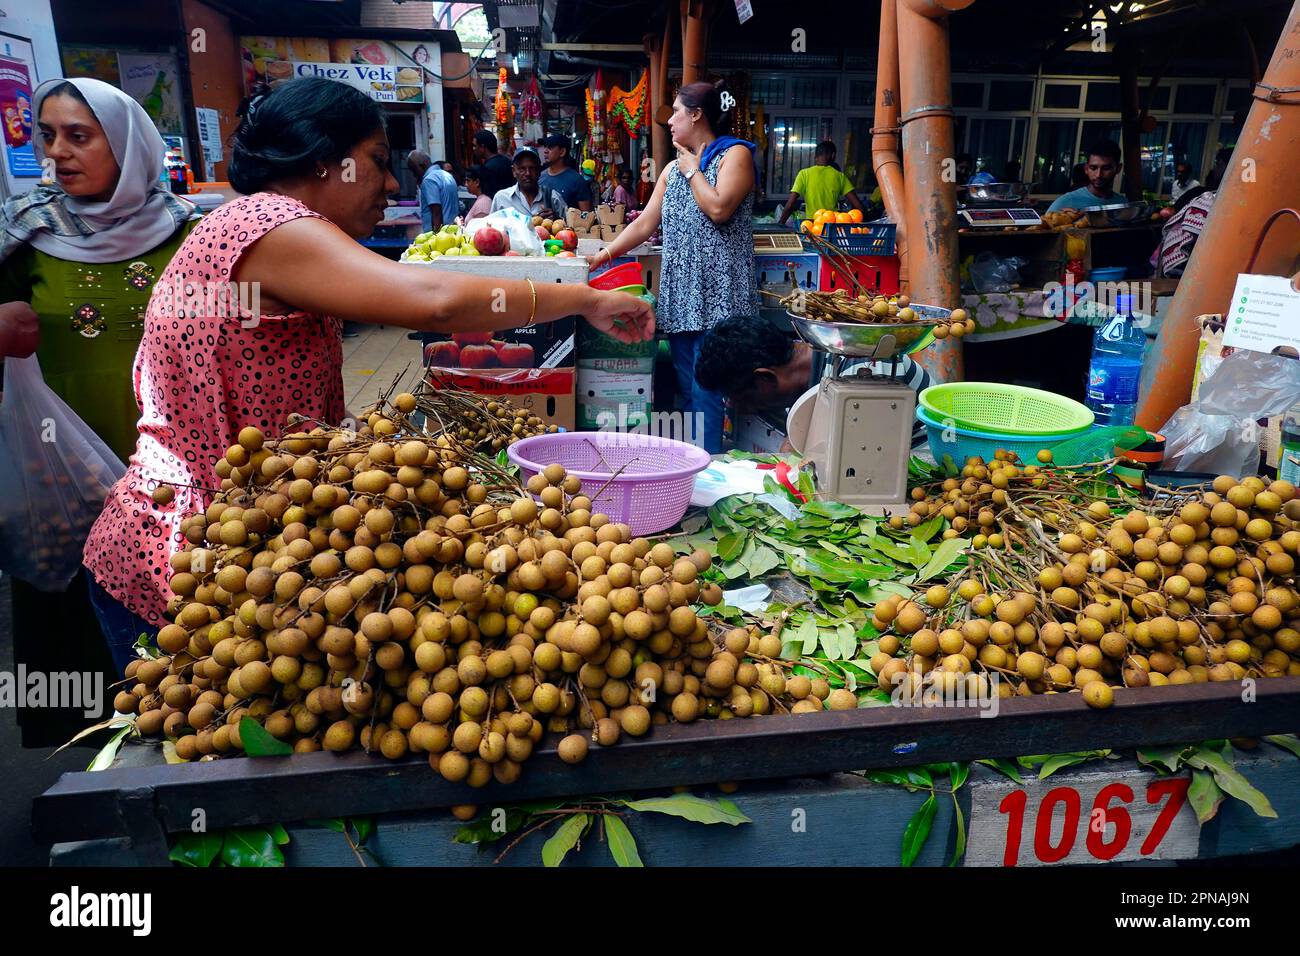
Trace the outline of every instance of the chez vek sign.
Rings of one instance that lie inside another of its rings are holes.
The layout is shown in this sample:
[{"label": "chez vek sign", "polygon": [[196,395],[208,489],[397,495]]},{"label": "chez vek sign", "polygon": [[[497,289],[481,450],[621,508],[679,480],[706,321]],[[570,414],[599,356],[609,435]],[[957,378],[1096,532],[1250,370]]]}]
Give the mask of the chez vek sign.
[{"label": "chez vek sign", "polygon": [[376,100],[384,102],[419,103],[423,101],[423,78],[419,67],[402,67],[379,64],[334,63],[291,61],[293,78],[316,77],[330,79],[350,85]]}]

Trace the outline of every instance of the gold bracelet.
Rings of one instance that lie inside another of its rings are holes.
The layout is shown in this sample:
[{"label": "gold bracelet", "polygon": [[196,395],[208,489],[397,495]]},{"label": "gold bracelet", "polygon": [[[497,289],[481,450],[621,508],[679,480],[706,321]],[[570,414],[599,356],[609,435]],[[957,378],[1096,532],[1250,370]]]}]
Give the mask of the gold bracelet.
[{"label": "gold bracelet", "polygon": [[532,327],[535,321],[537,308],[537,292],[532,278],[526,278],[531,290],[532,298],[530,314],[528,320],[522,327],[526,329]]}]

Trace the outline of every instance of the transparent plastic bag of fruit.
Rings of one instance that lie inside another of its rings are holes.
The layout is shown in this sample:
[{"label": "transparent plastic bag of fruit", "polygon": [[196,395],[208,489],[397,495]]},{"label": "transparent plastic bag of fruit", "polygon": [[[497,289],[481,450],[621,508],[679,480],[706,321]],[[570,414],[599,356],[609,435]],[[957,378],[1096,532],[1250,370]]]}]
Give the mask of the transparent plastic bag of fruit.
[{"label": "transparent plastic bag of fruit", "polygon": [[83,545],[113,483],[125,472],[125,466],[103,442],[44,382],[36,355],[21,359],[9,358],[4,361],[3,397],[0,401],[0,570],[48,592],[65,590],[80,566]]}]

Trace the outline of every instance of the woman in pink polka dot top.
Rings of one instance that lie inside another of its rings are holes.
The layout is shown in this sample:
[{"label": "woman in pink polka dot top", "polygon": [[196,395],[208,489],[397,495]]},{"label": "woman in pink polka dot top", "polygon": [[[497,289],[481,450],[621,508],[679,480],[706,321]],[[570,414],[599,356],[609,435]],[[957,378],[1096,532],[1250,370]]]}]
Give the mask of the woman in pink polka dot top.
[{"label": "woman in pink polka dot top", "polygon": [[[654,312],[637,297],[577,285],[477,278],[402,265],[368,251],[356,241],[372,233],[398,184],[389,170],[389,147],[377,103],[345,84],[323,79],[299,79],[253,100],[234,140],[229,181],[243,196],[203,218],[181,246],[154,288],[132,374],[140,413],[138,442],[126,474],[114,487],[83,551],[97,614],[118,666],[126,666],[140,633],[153,634],[166,618],[170,556],[182,547],[181,519],[206,507],[219,481],[214,465],[246,425],[281,435],[292,413],[335,424],[343,419],[341,324],[343,320],[388,324],[423,331],[493,331],[580,314],[604,331],[631,342],[653,336]],[[160,482],[178,486],[174,500],[155,505],[151,494]]]}]

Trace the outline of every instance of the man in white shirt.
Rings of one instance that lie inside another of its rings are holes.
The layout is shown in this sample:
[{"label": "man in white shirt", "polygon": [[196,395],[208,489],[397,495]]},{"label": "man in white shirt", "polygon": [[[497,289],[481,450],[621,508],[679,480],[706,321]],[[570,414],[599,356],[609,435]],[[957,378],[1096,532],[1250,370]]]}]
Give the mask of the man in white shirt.
[{"label": "man in white shirt", "polygon": [[543,216],[550,217],[552,211],[546,205],[539,186],[538,181],[541,165],[539,155],[532,149],[525,148],[519,150],[514,156],[511,169],[516,181],[516,185],[497,191],[491,206],[493,212],[503,209],[513,209],[527,216]]},{"label": "man in white shirt", "polygon": [[1192,170],[1188,162],[1179,162],[1176,166],[1176,175],[1171,187],[1171,199],[1176,203],[1185,192],[1201,184],[1192,176]]}]

